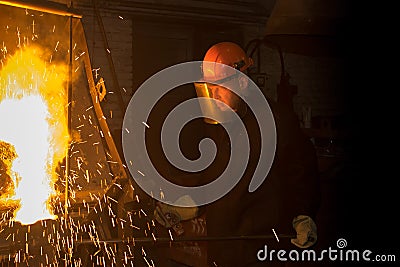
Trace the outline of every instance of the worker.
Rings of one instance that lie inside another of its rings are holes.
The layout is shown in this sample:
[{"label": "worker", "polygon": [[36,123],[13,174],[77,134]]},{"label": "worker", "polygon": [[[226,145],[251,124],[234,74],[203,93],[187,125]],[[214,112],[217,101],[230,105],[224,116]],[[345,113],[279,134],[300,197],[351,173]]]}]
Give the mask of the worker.
[{"label": "worker", "polygon": [[[313,247],[317,241],[317,233],[316,214],[318,210],[320,197],[317,159],[313,144],[303,133],[296,115],[292,110],[270,99],[266,102],[272,115],[274,124],[268,129],[260,129],[256,116],[258,109],[247,105],[255,95],[249,85],[249,79],[246,72],[253,62],[238,44],[231,42],[220,42],[210,47],[204,57],[202,67],[204,82],[195,82],[197,96],[217,100],[214,106],[204,102],[199,102],[205,116],[204,135],[214,141],[218,149],[214,162],[205,170],[199,173],[204,177],[205,184],[218,178],[232,159],[231,151],[245,151],[246,144],[250,146],[248,162],[241,178],[232,190],[217,200],[195,210],[188,217],[188,212],[178,217],[189,219],[204,211],[206,220],[207,235],[210,239],[207,244],[208,265],[225,267],[264,266],[280,266],[286,264],[276,257],[264,255],[270,251],[280,249],[301,249]],[[249,192],[249,187],[259,160],[263,133],[273,136],[276,132],[276,147],[271,167],[265,179],[254,192]],[[240,141],[241,131],[226,132],[226,128],[235,129],[239,123],[238,118],[246,127],[249,143]],[[233,173],[240,173],[234,168],[239,165],[232,161]],[[231,90],[231,86],[239,88],[235,93]],[[228,110],[232,110],[239,116],[233,116]],[[178,209],[172,208],[175,212],[179,213]]]},{"label": "worker", "polygon": [[[253,93],[249,89],[248,79],[238,76],[232,79],[237,79],[236,83],[239,87],[240,97],[229,89],[217,84],[207,83],[208,87],[197,87],[198,95],[204,96],[204,88],[208,91],[209,96],[225,103],[238,114],[242,121],[246,126],[250,144],[250,156],[246,171],[238,184],[224,197],[206,206],[207,235],[211,236],[240,237],[249,237],[243,240],[217,241],[208,243],[208,254],[210,265],[223,266],[251,266],[266,265],[264,261],[266,257],[264,249],[266,245],[270,250],[276,248],[309,248],[317,242],[317,230],[315,221],[319,203],[318,167],[316,154],[312,143],[302,132],[296,116],[286,106],[282,106],[270,99],[268,101],[276,124],[277,143],[274,161],[266,179],[256,191],[249,193],[248,188],[259,159],[261,135],[256,118],[243,99],[251,99]],[[245,73],[253,63],[242,48],[238,44],[230,42],[222,42],[214,45],[206,52],[203,61],[203,74],[205,80],[214,81],[220,81],[232,75],[229,69],[221,68],[219,64],[223,64]],[[239,146],[243,143],[235,143],[234,137],[229,140],[220,124],[216,123],[206,128],[216,140],[220,139],[220,144],[226,143],[225,148],[231,142],[230,146]],[[219,113],[226,112],[227,106],[217,103]],[[257,236],[276,236],[277,237],[258,241]],[[279,235],[289,235],[294,234],[294,238],[283,238],[279,239]],[[277,258],[268,258],[275,263],[281,264]],[[225,166],[222,158],[218,165]],[[228,157],[228,152],[220,157]],[[228,123],[237,123],[234,119]],[[216,166],[215,171],[219,172]]]}]

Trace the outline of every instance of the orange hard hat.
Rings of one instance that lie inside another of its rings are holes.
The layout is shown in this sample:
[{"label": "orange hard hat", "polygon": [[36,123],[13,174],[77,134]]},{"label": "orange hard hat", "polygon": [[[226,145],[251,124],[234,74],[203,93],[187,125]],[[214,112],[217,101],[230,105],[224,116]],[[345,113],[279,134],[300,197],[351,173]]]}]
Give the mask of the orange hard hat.
[{"label": "orange hard hat", "polygon": [[215,44],[208,49],[204,57],[203,62],[203,74],[205,78],[213,78],[218,79],[225,76],[229,75],[226,69],[222,69],[219,65],[209,63],[218,63],[222,64],[227,65],[235,69],[243,72],[252,65],[253,65],[253,61],[238,44],[231,42],[221,42],[216,44]]}]

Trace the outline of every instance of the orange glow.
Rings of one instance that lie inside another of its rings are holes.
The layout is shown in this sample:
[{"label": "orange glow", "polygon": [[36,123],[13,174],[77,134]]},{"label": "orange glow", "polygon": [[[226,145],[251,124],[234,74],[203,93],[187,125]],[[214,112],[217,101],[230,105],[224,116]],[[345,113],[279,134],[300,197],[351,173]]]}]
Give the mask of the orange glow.
[{"label": "orange glow", "polygon": [[14,212],[14,220],[26,224],[32,224],[39,220],[56,218],[51,209],[49,201],[56,193],[54,189],[54,183],[58,179],[56,169],[67,153],[69,139],[67,117],[67,95],[66,91],[67,67],[63,64],[52,64],[39,47],[27,47],[18,51],[4,62],[0,70],[0,140],[13,146],[17,156],[11,163],[9,170],[9,175],[12,179],[15,187],[13,191],[14,195],[7,197],[18,202],[19,206]]}]

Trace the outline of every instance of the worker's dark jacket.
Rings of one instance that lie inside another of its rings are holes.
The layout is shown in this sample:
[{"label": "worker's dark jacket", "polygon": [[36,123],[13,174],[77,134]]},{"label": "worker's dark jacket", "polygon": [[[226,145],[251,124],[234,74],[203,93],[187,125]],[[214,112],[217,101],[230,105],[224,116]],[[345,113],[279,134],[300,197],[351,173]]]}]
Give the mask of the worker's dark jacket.
[{"label": "worker's dark jacket", "polygon": [[[265,266],[267,262],[260,262],[257,258],[257,252],[266,245],[271,249],[281,248],[298,249],[290,243],[290,238],[281,238],[277,240],[272,229],[278,234],[295,234],[292,224],[293,218],[298,215],[308,215],[315,219],[319,201],[318,170],[316,154],[312,143],[301,131],[295,113],[271,104],[277,131],[277,144],[274,162],[266,179],[260,187],[253,193],[248,192],[249,184],[258,162],[260,150],[260,135],[255,117],[249,111],[242,119],[246,126],[251,147],[249,163],[243,177],[233,190],[219,200],[206,206],[207,229],[209,237],[231,237],[244,236],[244,240],[214,241],[208,241],[208,254],[210,261],[210,266],[235,266],[235,267],[259,265]],[[215,140],[218,146],[217,164],[210,167],[210,173],[219,174],[230,154],[230,144],[222,126],[218,125],[211,125],[206,127],[209,136]],[[262,240],[252,240],[251,236],[269,235],[273,238]],[[231,145],[240,147],[244,143],[235,143],[233,136]]]}]

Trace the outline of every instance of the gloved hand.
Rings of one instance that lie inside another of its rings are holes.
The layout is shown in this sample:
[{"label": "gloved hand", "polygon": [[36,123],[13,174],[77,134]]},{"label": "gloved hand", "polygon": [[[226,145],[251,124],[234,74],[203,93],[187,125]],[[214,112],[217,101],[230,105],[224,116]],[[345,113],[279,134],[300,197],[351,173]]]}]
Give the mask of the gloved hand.
[{"label": "gloved hand", "polygon": [[292,224],[294,229],[296,230],[297,236],[296,238],[291,239],[291,243],[300,248],[308,248],[315,244],[317,240],[317,227],[315,223],[311,217],[304,215],[299,215],[294,218]]},{"label": "gloved hand", "polygon": [[[181,197],[172,204],[168,204],[160,202],[158,202],[156,208],[154,212],[154,216],[157,221],[162,225],[167,228],[169,228],[182,221],[191,219],[197,216],[198,211],[198,207],[196,207],[194,202],[190,196],[186,195]],[[187,206],[189,205],[194,207],[180,207],[183,205]]]}]

